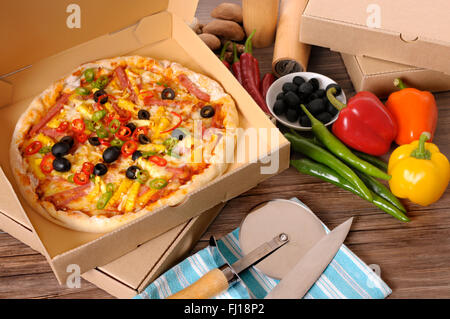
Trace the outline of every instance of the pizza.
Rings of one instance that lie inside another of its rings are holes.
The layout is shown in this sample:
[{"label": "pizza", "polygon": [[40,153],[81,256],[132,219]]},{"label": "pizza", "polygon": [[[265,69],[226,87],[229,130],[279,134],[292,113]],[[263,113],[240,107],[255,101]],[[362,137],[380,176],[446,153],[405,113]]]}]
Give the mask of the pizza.
[{"label": "pizza", "polygon": [[108,232],[141,216],[152,212],[165,205],[175,205],[183,201],[189,193],[199,189],[225,172],[233,154],[224,150],[234,149],[238,122],[237,111],[233,100],[217,82],[206,76],[192,71],[177,63],[138,56],[128,56],[101,60],[82,65],[38,95],[19,119],[13,134],[10,150],[11,167],[21,193],[32,207],[45,217],[62,226],[79,231],[101,233]]}]

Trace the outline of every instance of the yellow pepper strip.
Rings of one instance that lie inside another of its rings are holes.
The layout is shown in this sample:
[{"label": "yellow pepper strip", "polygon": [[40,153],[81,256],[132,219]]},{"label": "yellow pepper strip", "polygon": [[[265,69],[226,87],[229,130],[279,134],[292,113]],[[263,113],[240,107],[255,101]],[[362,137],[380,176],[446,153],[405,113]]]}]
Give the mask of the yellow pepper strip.
[{"label": "yellow pepper strip", "polygon": [[119,186],[119,188],[115,192],[109,201],[107,205],[107,208],[111,207],[119,201],[123,193],[125,193],[131,185],[132,183],[133,182],[129,179],[124,179]]},{"label": "yellow pepper strip", "polygon": [[136,113],[135,108],[135,104],[130,101],[123,99],[119,99],[117,103],[117,105],[121,108],[129,111],[133,113]]},{"label": "yellow pepper strip", "polygon": [[393,194],[401,198],[407,198],[419,205],[426,206],[436,202],[442,195],[446,189],[450,180],[450,165],[448,159],[440,152],[438,147],[431,143],[425,143],[430,137],[430,133],[422,133],[420,140],[398,147],[392,154],[389,160],[388,167],[388,173],[393,176],[389,182],[390,188]]},{"label": "yellow pepper strip", "polygon": [[47,177],[43,173],[40,168],[40,164],[42,160],[41,158],[32,158],[31,160],[30,158],[29,164],[35,175],[39,180],[43,180]]},{"label": "yellow pepper strip", "polygon": [[145,206],[147,203],[151,198],[158,190],[156,189],[149,189],[149,190],[138,198],[137,201],[138,206],[141,207]]},{"label": "yellow pepper strip", "polygon": [[36,137],[35,140],[39,141],[41,142],[43,146],[52,146],[54,143],[53,139],[47,136],[42,134],[43,133],[39,133]]},{"label": "yellow pepper strip", "polygon": [[134,208],[136,203],[136,199],[138,195],[139,190],[141,185],[142,184],[137,181],[135,181],[127,194],[127,199],[125,205],[125,212],[131,212]]}]

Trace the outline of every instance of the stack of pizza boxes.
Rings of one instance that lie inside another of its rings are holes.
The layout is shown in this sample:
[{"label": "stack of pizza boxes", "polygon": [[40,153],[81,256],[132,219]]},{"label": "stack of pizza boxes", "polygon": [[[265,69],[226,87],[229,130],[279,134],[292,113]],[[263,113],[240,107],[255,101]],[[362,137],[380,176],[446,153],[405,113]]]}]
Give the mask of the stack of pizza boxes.
[{"label": "stack of pizza boxes", "polygon": [[[228,200],[250,189],[263,180],[287,168],[289,161],[289,144],[226,68],[187,25],[193,18],[197,4],[197,0],[134,0],[132,6],[126,1],[90,0],[63,1],[43,0],[38,3],[22,0],[2,2],[0,10],[9,13],[0,20],[2,48],[2,59],[0,63],[0,145],[4,151],[0,157],[0,228],[43,254],[51,266],[59,283],[64,284],[76,268],[83,277],[117,297],[131,297],[140,291],[161,273],[187,254]],[[83,233],[67,229],[45,219],[31,208],[20,195],[11,171],[8,153],[11,137],[17,121],[34,97],[55,81],[85,62],[124,55],[139,55],[176,61],[189,68],[217,80],[236,102],[240,124],[235,158],[225,174],[188,195],[178,206],[165,206],[107,234]],[[251,140],[247,130],[256,135]]]},{"label": "stack of pizza boxes", "polygon": [[396,1],[384,0],[309,0],[302,16],[302,25],[300,29],[300,41],[306,43],[329,48],[334,51],[340,52],[356,91],[369,90],[381,97],[386,97],[397,88],[393,85],[394,78],[402,78],[407,85],[423,90],[436,91],[445,91],[450,90],[450,22],[449,18],[450,4],[449,0],[419,1],[400,0]]}]

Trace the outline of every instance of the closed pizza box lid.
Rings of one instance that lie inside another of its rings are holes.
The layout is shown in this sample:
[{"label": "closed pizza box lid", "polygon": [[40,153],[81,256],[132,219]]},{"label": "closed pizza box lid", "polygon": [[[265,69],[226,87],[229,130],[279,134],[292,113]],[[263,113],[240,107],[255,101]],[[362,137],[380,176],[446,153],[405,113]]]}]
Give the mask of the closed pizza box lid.
[{"label": "closed pizza box lid", "polygon": [[308,4],[303,13],[300,31],[300,41],[306,43],[330,48],[335,51],[358,56],[367,56],[394,62],[442,72],[450,74],[450,63],[448,63],[450,52],[450,21],[449,17],[450,5],[448,0],[421,1],[399,0],[395,1],[387,0],[339,0],[309,0]]},{"label": "closed pizza box lid", "polygon": [[167,10],[176,14],[189,23],[193,18],[199,0],[160,0],[156,1],[140,0],[127,1],[119,0],[79,0],[75,1],[69,0],[41,0],[37,1],[15,0],[13,1],[1,1],[0,10],[3,14],[0,20],[0,40],[2,44],[2,58],[0,62],[0,76],[13,72],[30,65],[46,57],[102,35],[116,32],[137,22],[143,17]]},{"label": "closed pizza box lid", "polygon": [[417,88],[423,90],[435,92],[446,91],[450,90],[450,75],[439,72],[392,62],[369,57],[357,56],[346,54],[341,54],[344,63],[356,91],[370,91],[382,98],[397,90],[393,83],[394,79],[401,77],[408,86]]},{"label": "closed pizza box lid", "polygon": [[262,181],[287,168],[289,164],[289,143],[267,117],[234,77],[201,40],[178,16],[168,11],[162,11],[141,19],[135,24],[113,33],[108,33],[55,54],[33,63],[32,66],[3,78],[12,88],[10,103],[0,109],[0,147],[5,150],[9,149],[12,133],[19,117],[28,106],[33,97],[49,86],[52,82],[68,73],[76,67],[83,63],[103,58],[135,54],[176,61],[195,71],[209,76],[218,81],[234,99],[237,105],[242,133],[238,137],[234,161],[225,174],[188,195],[185,201],[176,206],[165,206],[114,231],[106,234],[94,234],[77,232],[62,227],[47,220],[30,208],[20,195],[11,171],[7,152],[0,154],[0,166],[5,175],[0,181],[5,200],[0,202],[0,228],[14,235],[16,230],[15,226],[27,227],[37,235],[37,244],[46,257],[60,283],[64,283],[69,274],[66,270],[68,265],[77,263],[82,273],[100,266],[105,265],[133,250],[140,245],[172,228],[200,215],[207,210],[236,196],[252,188]]}]

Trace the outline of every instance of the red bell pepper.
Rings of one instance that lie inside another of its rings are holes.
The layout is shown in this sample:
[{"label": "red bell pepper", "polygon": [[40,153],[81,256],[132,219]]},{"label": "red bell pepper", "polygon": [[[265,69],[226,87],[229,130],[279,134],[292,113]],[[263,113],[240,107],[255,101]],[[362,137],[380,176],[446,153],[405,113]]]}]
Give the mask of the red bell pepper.
[{"label": "red bell pepper", "polygon": [[372,92],[360,92],[350,99],[346,105],[336,99],[334,95],[336,92],[336,88],[330,88],[327,92],[327,96],[329,100],[340,112],[337,120],[333,123],[332,130],[335,135],[344,143],[352,148],[365,153],[377,156],[383,155],[389,151],[392,142],[395,138],[397,134],[397,125],[392,115],[379,99]]}]

